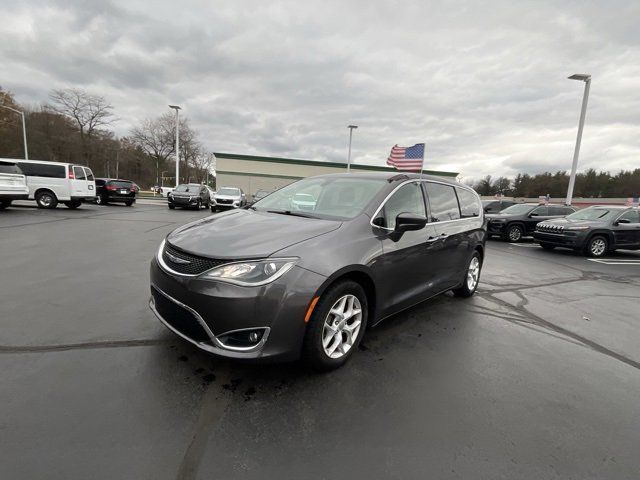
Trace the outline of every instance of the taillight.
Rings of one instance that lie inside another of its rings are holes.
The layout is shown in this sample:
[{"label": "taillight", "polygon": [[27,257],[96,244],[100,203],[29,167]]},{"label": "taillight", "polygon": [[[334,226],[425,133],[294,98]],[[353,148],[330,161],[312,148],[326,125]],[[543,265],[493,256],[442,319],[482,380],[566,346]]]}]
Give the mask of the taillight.
[{"label": "taillight", "polygon": [[70,167],[68,171],[68,179],[75,179],[75,174],[74,176],[73,168]]},{"label": "taillight", "polygon": [[133,186],[130,190],[131,192],[135,192],[135,188]]},{"label": "taillight", "polygon": [[111,191],[115,191],[116,189],[116,187],[112,185],[107,185],[106,184],[105,189]]}]

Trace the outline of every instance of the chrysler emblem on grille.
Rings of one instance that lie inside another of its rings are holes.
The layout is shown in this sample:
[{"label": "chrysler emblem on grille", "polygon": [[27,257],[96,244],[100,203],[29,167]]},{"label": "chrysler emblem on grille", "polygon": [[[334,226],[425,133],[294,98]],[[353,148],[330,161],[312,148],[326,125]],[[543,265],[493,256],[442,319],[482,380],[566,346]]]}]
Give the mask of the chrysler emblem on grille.
[{"label": "chrysler emblem on grille", "polygon": [[192,263],[188,260],[182,259],[173,255],[168,252],[165,251],[166,256],[174,263],[179,264],[189,264]]}]

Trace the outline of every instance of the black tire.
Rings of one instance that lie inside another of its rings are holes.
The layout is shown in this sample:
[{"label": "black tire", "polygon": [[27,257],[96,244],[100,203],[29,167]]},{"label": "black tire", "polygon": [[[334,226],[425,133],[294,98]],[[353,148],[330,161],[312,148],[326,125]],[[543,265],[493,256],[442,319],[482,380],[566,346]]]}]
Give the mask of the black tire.
[{"label": "black tire", "polygon": [[125,205],[128,207],[131,207],[132,206],[134,202],[132,201],[125,201]]},{"label": "black tire", "polygon": [[[460,286],[451,290],[456,297],[467,298],[473,296],[477,289],[479,282],[482,266],[482,257],[478,251],[476,251],[469,260],[464,276]],[[477,259],[477,273],[475,278],[475,282],[472,286],[468,280],[471,268],[474,263],[474,259]]]},{"label": "black tire", "polygon": [[[319,371],[329,371],[340,367],[347,361],[358,347],[366,329],[368,317],[368,306],[366,294],[361,285],[351,280],[343,280],[329,287],[322,295],[315,307],[306,329],[302,350],[302,360],[313,369]],[[334,304],[345,295],[354,295],[360,303],[361,317],[360,327],[355,340],[347,352],[338,358],[331,358],[325,351],[323,345],[323,337],[325,322]]]},{"label": "black tire", "polygon": [[555,246],[547,243],[540,243],[539,245],[544,249],[549,251],[555,249]]},{"label": "black tire", "polygon": [[168,208],[172,210],[175,209],[175,205],[172,204],[168,204]]},{"label": "black tire", "polygon": [[202,206],[202,200],[200,199],[198,199],[197,203],[196,208],[198,211],[201,210]]},{"label": "black tire", "polygon": [[0,210],[3,210],[10,206],[12,202],[12,200],[0,200]]},{"label": "black tire", "polygon": [[506,238],[507,241],[515,243],[519,242],[522,238],[523,234],[524,234],[522,226],[515,224],[517,225],[511,225],[507,227]]},{"label": "black tire", "polygon": [[66,207],[70,209],[76,209],[81,205],[81,201],[77,200],[73,200],[68,202],[63,202]]},{"label": "black tire", "polygon": [[54,193],[48,190],[42,190],[36,194],[35,198],[38,208],[49,209],[55,209],[58,203],[58,199]]},{"label": "black tire", "polygon": [[212,205],[210,208],[210,209],[212,213],[216,213],[217,211],[217,207]]},{"label": "black tire", "polygon": [[606,236],[600,235],[595,235],[590,238],[585,247],[585,254],[590,257],[595,258],[599,258],[604,256],[609,250],[609,242]]}]

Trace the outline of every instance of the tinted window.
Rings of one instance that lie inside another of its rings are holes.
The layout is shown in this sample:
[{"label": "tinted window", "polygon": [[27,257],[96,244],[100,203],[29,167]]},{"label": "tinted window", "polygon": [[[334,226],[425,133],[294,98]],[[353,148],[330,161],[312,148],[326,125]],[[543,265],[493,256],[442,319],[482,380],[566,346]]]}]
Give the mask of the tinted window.
[{"label": "tinted window", "polygon": [[549,215],[566,215],[570,214],[574,212],[574,210],[568,207],[558,206],[550,206],[549,209]]},{"label": "tinted window", "polygon": [[549,207],[545,206],[539,206],[532,210],[530,214],[535,214],[538,216],[545,216],[549,215]]},{"label": "tinted window", "polygon": [[632,223],[640,223],[639,212],[637,211],[632,210],[624,213],[619,219],[624,219],[628,220]]},{"label": "tinted window", "polygon": [[55,165],[49,164],[18,162],[18,164],[23,173],[28,176],[36,176],[52,178],[66,178],[66,170],[65,165]]},{"label": "tinted window", "polygon": [[133,186],[132,182],[128,181],[123,181],[117,180],[119,181],[109,181],[108,184],[117,188],[121,188],[128,189],[132,188]]},{"label": "tinted window", "polygon": [[0,162],[0,173],[16,174],[20,174],[22,173],[19,168],[15,163],[9,162]]},{"label": "tinted window", "polygon": [[470,191],[465,189],[456,187],[456,192],[458,196],[458,199],[462,218],[467,218],[477,216],[479,216],[480,212],[480,205],[476,195]]},{"label": "tinted window", "polygon": [[399,188],[385,203],[381,211],[382,223],[378,220],[377,224],[386,228],[395,229],[396,218],[399,213],[412,213],[426,217],[426,213],[422,189],[418,183],[409,183]]},{"label": "tinted window", "polygon": [[100,179],[96,179],[95,182],[97,186],[102,186],[106,184],[105,180]]},{"label": "tinted window", "polygon": [[86,175],[84,170],[82,167],[74,166],[73,169],[75,179],[80,180],[84,180],[86,179]]},{"label": "tinted window", "polygon": [[529,204],[515,204],[511,206],[504,209],[501,213],[511,215],[522,215],[527,213],[533,209],[533,206]]},{"label": "tinted window", "polygon": [[427,182],[426,187],[429,200],[431,215],[430,222],[439,222],[460,219],[460,212],[456,195],[453,186],[446,185]]},{"label": "tinted window", "polygon": [[91,170],[91,169],[85,167],[86,175],[87,180],[93,181],[94,180],[94,176]]}]

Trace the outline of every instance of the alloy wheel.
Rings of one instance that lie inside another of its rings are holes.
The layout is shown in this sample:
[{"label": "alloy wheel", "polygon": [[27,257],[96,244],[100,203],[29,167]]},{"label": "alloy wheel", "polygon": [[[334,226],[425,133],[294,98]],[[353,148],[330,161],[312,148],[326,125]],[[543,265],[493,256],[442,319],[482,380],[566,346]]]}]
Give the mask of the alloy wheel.
[{"label": "alloy wheel", "polygon": [[344,356],[354,345],[358,337],[362,322],[362,310],[360,302],[356,296],[351,294],[347,294],[338,299],[331,308],[325,319],[322,335],[322,345],[325,353],[328,357],[336,359]]},{"label": "alloy wheel", "polygon": [[604,254],[606,250],[606,242],[604,239],[600,238],[596,238],[591,242],[590,247],[590,251],[593,256],[600,256]]},{"label": "alloy wheel", "polygon": [[467,276],[467,286],[468,290],[473,291],[476,287],[479,279],[480,271],[480,262],[478,257],[474,256],[471,261],[469,265]]},{"label": "alloy wheel", "polygon": [[511,241],[516,242],[520,240],[522,235],[521,231],[519,227],[511,227],[509,230],[508,236]]}]

